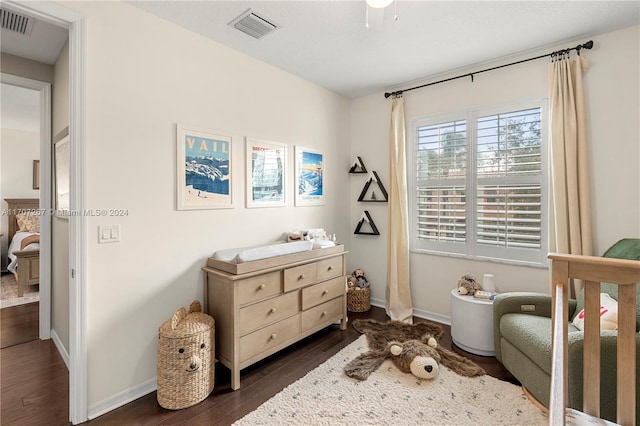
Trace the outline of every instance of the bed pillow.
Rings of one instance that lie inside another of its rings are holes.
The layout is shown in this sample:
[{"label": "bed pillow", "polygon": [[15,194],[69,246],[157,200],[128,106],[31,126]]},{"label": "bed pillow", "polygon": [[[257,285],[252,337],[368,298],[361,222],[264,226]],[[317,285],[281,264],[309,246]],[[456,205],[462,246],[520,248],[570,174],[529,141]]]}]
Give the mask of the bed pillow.
[{"label": "bed pillow", "polygon": [[40,233],[40,225],[39,216],[26,213],[21,213],[16,215],[17,224],[19,229],[17,231]]},{"label": "bed pillow", "polygon": [[[600,293],[600,330],[617,330],[618,326],[618,304],[616,300],[611,297],[608,293]],[[575,317],[573,321],[573,325],[580,330],[584,330],[584,309],[581,309]]]}]

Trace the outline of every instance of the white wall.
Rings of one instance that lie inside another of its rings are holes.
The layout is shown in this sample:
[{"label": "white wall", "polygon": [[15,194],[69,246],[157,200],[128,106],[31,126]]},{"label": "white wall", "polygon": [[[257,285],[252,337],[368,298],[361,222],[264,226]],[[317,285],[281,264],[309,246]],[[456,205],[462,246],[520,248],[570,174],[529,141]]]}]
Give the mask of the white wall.
[{"label": "white wall", "polygon": [[[348,243],[350,224],[344,220],[349,193],[346,171],[348,162],[349,100],[120,2],[70,2],[65,5],[87,16],[88,43],[87,132],[86,142],[87,209],[127,209],[127,217],[88,217],[87,341],[88,347],[88,398],[90,413],[106,407],[118,394],[149,383],[155,377],[158,327],[178,309],[194,299],[202,299],[203,267],[208,256],[218,249],[275,241],[290,229],[323,227]],[[176,122],[208,129],[233,137],[232,156],[234,209],[221,210],[179,211],[175,210]],[[289,203],[286,208],[244,209],[244,136],[250,136],[289,144]],[[326,204],[318,207],[293,207],[293,148],[295,144],[317,149],[326,154]],[[98,225],[117,224],[121,225],[121,243],[97,244]]]},{"label": "white wall", "polygon": [[[53,215],[51,229],[52,233],[51,286],[51,327],[55,332],[68,354],[70,350],[69,343],[69,221]],[[52,87],[52,145],[57,142],[68,133],[69,119],[69,46],[68,41],[61,51],[53,67],[54,80]],[[52,186],[53,193],[51,198],[55,207],[55,182]],[[54,166],[50,169],[54,172]],[[52,155],[53,160],[56,155]]]},{"label": "white wall", "polygon": [[[638,120],[639,113],[639,27],[632,27],[620,31],[594,36],[595,48],[582,54],[591,62],[585,76],[589,151],[592,167],[592,182],[595,254],[601,254],[618,239],[625,237],[640,237],[640,150]],[[409,92],[404,95],[409,146],[410,144],[410,120],[478,106],[500,104],[527,98],[547,98],[547,60],[539,60],[474,76],[476,80],[462,79]],[[549,292],[548,271],[544,269],[474,261],[411,253],[411,288],[416,314],[447,322],[450,317],[450,290],[456,287],[458,277],[466,272],[480,277],[487,272],[494,273],[499,291],[534,291]],[[387,153],[391,102],[381,93],[353,100],[351,104],[351,159],[360,154],[368,169],[377,171],[384,183],[389,181]],[[372,284],[372,298],[379,303],[385,303],[387,213],[386,205],[356,202],[365,179],[362,175],[351,175],[351,225],[353,229],[364,209],[368,209],[381,233],[379,237],[353,235],[351,239],[350,269],[363,268]],[[439,76],[434,81],[546,53],[589,40],[588,36],[579,40],[525,55]]]},{"label": "white wall", "polygon": [[5,53],[0,53],[0,70],[5,73],[35,80],[51,83],[53,82],[53,67],[49,64],[39,62],[28,59]]}]

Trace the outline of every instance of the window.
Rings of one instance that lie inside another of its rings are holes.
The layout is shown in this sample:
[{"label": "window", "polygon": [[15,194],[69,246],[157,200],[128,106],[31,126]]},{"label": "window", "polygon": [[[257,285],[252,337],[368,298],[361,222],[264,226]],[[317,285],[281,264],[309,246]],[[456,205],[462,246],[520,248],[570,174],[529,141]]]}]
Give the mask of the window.
[{"label": "window", "polygon": [[547,246],[546,239],[546,110],[544,100],[507,107],[466,111],[447,116],[418,120],[413,123],[414,145],[411,170],[415,173],[411,180],[415,186],[413,201],[412,240],[414,250],[467,256],[477,258],[545,264]]}]

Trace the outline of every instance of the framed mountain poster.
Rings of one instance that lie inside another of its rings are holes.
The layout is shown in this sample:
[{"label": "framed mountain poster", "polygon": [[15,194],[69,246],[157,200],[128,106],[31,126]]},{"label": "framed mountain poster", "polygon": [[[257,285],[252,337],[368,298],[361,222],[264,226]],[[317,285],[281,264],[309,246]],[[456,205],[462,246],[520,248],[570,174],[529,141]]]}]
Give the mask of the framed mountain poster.
[{"label": "framed mountain poster", "polygon": [[207,130],[198,129],[177,124],[177,210],[204,209],[233,208],[232,185],[232,137],[222,136]]},{"label": "framed mountain poster", "polygon": [[277,207],[286,205],[287,157],[287,145],[278,143],[246,138],[246,208],[267,207]]},{"label": "framed mountain poster", "polygon": [[295,206],[305,206],[324,205],[324,179],[325,177],[324,154],[318,151],[297,146],[295,148],[295,182],[296,186],[295,193]]}]

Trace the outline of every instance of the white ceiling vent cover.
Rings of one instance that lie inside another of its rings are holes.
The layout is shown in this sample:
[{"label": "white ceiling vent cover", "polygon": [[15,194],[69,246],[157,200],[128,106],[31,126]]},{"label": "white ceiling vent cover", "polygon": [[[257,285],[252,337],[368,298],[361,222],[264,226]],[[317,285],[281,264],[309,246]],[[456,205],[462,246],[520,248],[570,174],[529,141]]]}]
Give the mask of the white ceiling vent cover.
[{"label": "white ceiling vent cover", "polygon": [[249,9],[228,24],[258,40],[279,28],[277,25],[266,19],[256,14]]},{"label": "white ceiling vent cover", "polygon": [[4,9],[0,9],[0,16],[1,28],[27,36],[30,36],[35,20],[34,18],[29,16],[23,15]]}]

